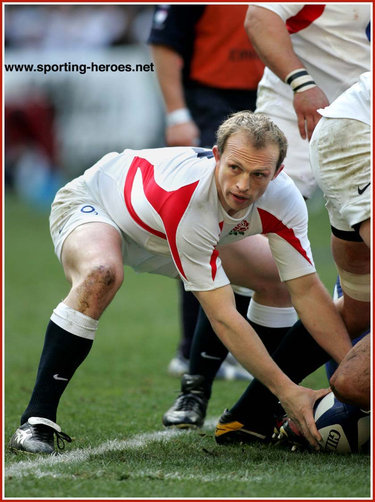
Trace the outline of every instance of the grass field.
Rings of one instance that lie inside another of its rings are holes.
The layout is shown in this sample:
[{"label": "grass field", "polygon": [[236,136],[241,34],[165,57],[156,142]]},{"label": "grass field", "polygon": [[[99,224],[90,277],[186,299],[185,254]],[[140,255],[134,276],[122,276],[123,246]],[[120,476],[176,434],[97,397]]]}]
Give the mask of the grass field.
[{"label": "grass field", "polygon": [[[101,320],[97,338],[88,358],[78,371],[63,397],[57,421],[74,440],[63,455],[52,457],[30,456],[21,453],[15,454],[5,449],[4,485],[6,498],[179,498],[183,497],[248,498],[302,497],[311,498],[357,498],[370,496],[370,456],[296,453],[264,445],[220,447],[215,444],[212,434],[217,419],[225,408],[233,404],[244,388],[244,382],[215,382],[206,425],[201,431],[177,432],[162,430],[161,417],[178,393],[179,381],[166,375],[166,367],[175,350],[179,330],[177,314],[177,289],[174,281],[152,275],[138,275],[127,269],[124,285]],[[34,212],[11,196],[6,196],[5,255],[5,398],[4,431],[6,443],[14,431],[30,396],[33,385],[46,325],[52,310],[66,294],[68,287],[53,251],[48,232],[48,214]],[[312,211],[310,236],[318,269],[327,286],[332,287],[335,275],[328,249],[328,227],[324,210]],[[313,387],[327,386],[323,370],[307,378],[306,383]]]}]

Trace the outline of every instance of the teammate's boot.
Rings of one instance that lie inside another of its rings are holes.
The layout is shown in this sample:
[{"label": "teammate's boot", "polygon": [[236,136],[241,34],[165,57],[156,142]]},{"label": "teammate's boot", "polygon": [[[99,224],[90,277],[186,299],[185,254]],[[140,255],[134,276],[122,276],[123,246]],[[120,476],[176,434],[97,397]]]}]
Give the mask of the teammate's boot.
[{"label": "teammate's boot", "polygon": [[65,444],[64,441],[71,442],[72,440],[68,435],[62,432],[60,426],[48,419],[40,417],[30,417],[27,422],[20,426],[13,435],[9,443],[9,447],[14,450],[19,450],[31,453],[54,454],[55,452],[54,436],[56,436],[56,444],[58,449],[63,449]]},{"label": "teammate's boot", "polygon": [[200,375],[192,375],[186,374],[182,376],[181,387],[181,392],[173,405],[164,415],[162,421],[165,427],[169,427],[174,426],[182,429],[187,428],[193,428],[202,427],[206,413],[208,403],[208,399],[205,397],[203,385],[204,377]]},{"label": "teammate's boot", "polygon": [[268,443],[270,440],[273,432],[265,433],[264,432],[248,426],[243,423],[239,422],[233,414],[229,410],[225,410],[223,414],[220,418],[215,431],[215,439],[217,443],[223,445],[237,443],[248,443],[261,442]]}]

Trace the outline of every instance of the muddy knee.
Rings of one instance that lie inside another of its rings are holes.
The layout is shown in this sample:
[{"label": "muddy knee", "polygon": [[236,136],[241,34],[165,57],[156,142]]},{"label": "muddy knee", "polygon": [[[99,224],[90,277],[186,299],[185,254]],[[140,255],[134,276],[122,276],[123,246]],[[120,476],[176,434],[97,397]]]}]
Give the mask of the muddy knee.
[{"label": "muddy knee", "polygon": [[83,282],[81,285],[82,290],[98,299],[103,298],[109,295],[114,295],[122,284],[123,276],[123,270],[111,264],[100,264],[94,266],[89,269]]},{"label": "muddy knee", "polygon": [[89,267],[81,280],[71,291],[68,298],[75,303],[77,310],[97,320],[113,298],[123,281],[123,268],[109,263],[102,263],[93,265]]}]

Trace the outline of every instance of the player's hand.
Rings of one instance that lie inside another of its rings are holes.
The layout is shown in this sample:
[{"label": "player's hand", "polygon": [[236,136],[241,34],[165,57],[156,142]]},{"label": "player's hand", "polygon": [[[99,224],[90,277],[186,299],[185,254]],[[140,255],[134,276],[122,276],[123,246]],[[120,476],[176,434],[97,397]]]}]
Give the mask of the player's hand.
[{"label": "player's hand", "polygon": [[169,126],[166,130],[166,144],[169,146],[198,146],[199,141],[200,132],[196,124],[192,121],[182,123]]},{"label": "player's hand", "polygon": [[299,131],[302,138],[310,140],[314,129],[321,117],[321,116],[317,111],[317,109],[326,107],[330,104],[324,92],[317,86],[302,92],[298,92],[294,94],[294,99],[293,103],[297,117]]},{"label": "player's hand", "polygon": [[320,448],[319,444],[322,440],[322,438],[316,427],[315,421],[313,415],[313,408],[316,401],[330,392],[330,389],[322,389],[317,391],[296,385],[287,391],[285,395],[279,396],[281,404],[289,418],[295,423],[302,434],[309,442],[314,449],[319,450]]}]

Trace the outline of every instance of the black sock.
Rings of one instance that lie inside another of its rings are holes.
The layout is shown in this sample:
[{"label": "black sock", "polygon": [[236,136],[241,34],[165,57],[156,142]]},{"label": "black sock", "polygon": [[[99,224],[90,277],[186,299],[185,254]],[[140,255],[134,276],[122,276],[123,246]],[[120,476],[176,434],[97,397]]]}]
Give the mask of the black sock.
[{"label": "black sock", "polygon": [[179,307],[180,311],[181,339],[179,344],[178,351],[182,354],[184,358],[189,359],[194,332],[197,322],[200,305],[193,293],[184,289],[183,283],[179,281],[180,304]]},{"label": "black sock", "polygon": [[[209,321],[202,308],[200,308],[196,328],[194,334],[190,356],[190,361],[189,372],[193,375],[201,375],[205,377],[204,384],[205,394],[208,399],[210,397],[212,384],[216,374],[229,351],[214,332]],[[236,304],[237,309],[245,318],[250,298],[235,294]]]},{"label": "black sock", "polygon": [[25,423],[31,416],[47,418],[55,422],[59,400],[74,372],[87,356],[94,341],[74,335],[57,326],[54,322],[50,320],[47,329],[43,348],[37,374],[35,386],[29,403],[21,418],[21,424]]},{"label": "black sock", "polygon": [[252,321],[249,321],[251,325],[256,332],[262,341],[269,353],[272,354],[276,349],[279,345],[286,334],[291,327],[292,326],[276,328],[265,326],[260,325]]},{"label": "black sock", "polygon": [[273,352],[272,357],[278,365],[287,375],[292,381],[299,384],[302,380],[320,367],[330,358],[329,354],[318,344],[306,329],[300,320],[290,328],[277,349]]},{"label": "black sock", "polygon": [[[297,321],[288,331],[279,346],[272,354],[273,359],[289,378],[296,383],[300,383],[303,379],[324,364],[330,357],[317,343],[304,327],[301,321]],[[274,420],[274,414],[279,411],[278,398],[271,393],[265,386],[261,384],[258,380],[254,379],[250,384],[244,393],[230,411],[233,412],[237,420],[266,434],[272,432]]]},{"label": "black sock", "polygon": [[246,319],[247,319],[247,313],[251,297],[238,294],[239,293],[234,293],[236,306],[237,311]]}]

